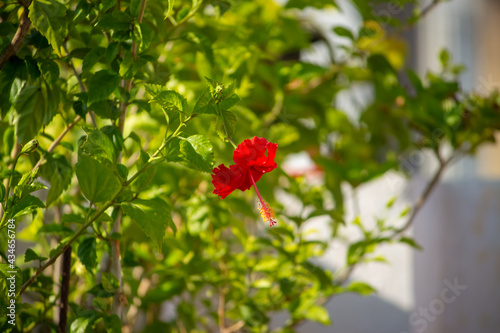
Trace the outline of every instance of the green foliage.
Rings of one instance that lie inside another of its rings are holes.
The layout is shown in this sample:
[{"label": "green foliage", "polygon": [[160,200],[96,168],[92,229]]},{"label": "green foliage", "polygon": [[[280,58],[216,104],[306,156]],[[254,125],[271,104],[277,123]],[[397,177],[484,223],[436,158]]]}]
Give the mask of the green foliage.
[{"label": "green foliage", "polygon": [[[0,275],[6,276],[8,247],[7,220],[14,217],[15,225],[24,224],[23,239],[36,242],[36,246],[27,250],[16,278],[18,292],[23,282],[35,298],[19,307],[17,331],[58,330],[52,313],[59,310],[53,284],[62,281],[47,272],[67,244],[73,247],[70,275],[68,326],[62,330],[73,332],[122,332],[122,326],[146,332],[218,332],[233,326],[251,332],[268,332],[273,314],[287,311],[289,319],[275,331],[292,332],[304,321],[332,324],[324,303],[332,296],[349,291],[366,296],[376,291],[363,281],[349,281],[351,269],[367,262],[385,262],[376,252],[380,244],[402,243],[419,250],[418,241],[404,235],[405,225],[411,222],[419,207],[376,218],[375,224],[346,219],[346,195],[394,171],[411,176],[416,166],[406,163],[408,155],[429,152],[435,156],[441,171],[459,157],[474,154],[478,147],[493,141],[500,127],[500,99],[497,91],[483,96],[460,89],[458,76],[463,70],[446,50],[439,54],[442,70],[422,77],[404,68],[406,47],[396,30],[416,23],[422,12],[417,10],[407,22],[385,17],[379,9],[381,1],[351,1],[364,23],[357,31],[338,26],[327,33],[343,37],[342,58],[337,60],[338,49],[321,30],[306,28],[300,11],[306,8],[326,9],[337,6],[335,1],[290,0],[283,6],[273,1],[194,0],[142,1],[82,1],[32,0],[29,5],[30,28],[15,55],[0,65],[0,201],[3,213],[0,228]],[[255,193],[236,191],[223,200],[213,194],[210,174],[214,166],[231,161],[234,145],[257,135],[278,144],[277,168],[257,182],[261,194],[274,209],[278,225],[271,228],[260,224]],[[16,1],[0,7],[0,52],[4,52],[13,40],[25,9]],[[373,88],[373,98],[358,108],[355,117],[334,106],[337,94],[359,84]],[[316,262],[335,239],[346,240],[345,266],[327,270]],[[314,43],[322,43],[331,51],[330,63],[321,66],[303,61],[298,55]],[[299,153],[308,155],[315,169],[290,171],[285,163],[287,156]],[[7,283],[0,279],[0,331],[6,327]],[[329,229],[318,238],[304,223],[317,216],[327,221]],[[176,318],[165,322],[160,312],[164,301],[176,307]],[[345,225],[358,227],[359,238],[346,238]],[[281,201],[282,194],[294,199],[293,208]],[[384,207],[389,214],[396,207],[394,198]],[[412,87],[401,84],[400,78],[406,76]],[[386,25],[392,25],[395,33],[387,34]],[[34,266],[42,267],[33,282],[27,282],[37,274]],[[400,7],[415,1],[398,1]],[[312,186],[309,177],[321,179]]]},{"label": "green foliage", "polygon": [[161,252],[163,240],[167,227],[171,227],[174,232],[177,231],[171,217],[171,209],[164,201],[158,198],[148,200],[142,200],[138,199],[129,203],[123,203],[122,206],[124,213],[128,215],[134,221],[135,221],[144,232],[156,245]]}]

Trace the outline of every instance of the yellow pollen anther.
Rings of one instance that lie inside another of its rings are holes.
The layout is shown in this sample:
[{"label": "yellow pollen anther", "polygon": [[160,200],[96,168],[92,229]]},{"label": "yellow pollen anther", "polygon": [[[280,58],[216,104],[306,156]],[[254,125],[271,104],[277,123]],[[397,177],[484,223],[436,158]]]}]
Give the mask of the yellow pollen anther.
[{"label": "yellow pollen anther", "polygon": [[275,218],[275,214],[273,210],[267,202],[259,200],[258,203],[258,208],[261,215],[264,221],[265,222],[269,222],[271,227],[272,226],[277,223],[276,219]]}]

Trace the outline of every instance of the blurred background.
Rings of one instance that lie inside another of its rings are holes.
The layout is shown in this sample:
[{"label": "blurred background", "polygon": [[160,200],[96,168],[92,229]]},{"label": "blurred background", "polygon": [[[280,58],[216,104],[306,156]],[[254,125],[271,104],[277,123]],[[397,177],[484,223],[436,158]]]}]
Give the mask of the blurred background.
[{"label": "blurred background", "polygon": [[[367,297],[351,294],[344,294],[334,297],[327,305],[333,324],[332,328],[308,322],[300,328],[300,332],[384,333],[499,332],[500,322],[500,243],[497,238],[500,233],[500,145],[482,147],[475,158],[464,158],[450,167],[416,219],[410,233],[424,249],[418,252],[402,244],[392,244],[381,247],[380,253],[387,258],[388,264],[369,263],[355,269],[352,279],[365,280],[377,289],[377,295]],[[500,45],[496,33],[500,28],[500,2],[493,0],[470,1],[466,0],[453,0],[446,2],[421,1],[421,7],[430,9],[424,19],[403,34],[408,54],[407,66],[423,76],[429,70],[437,71],[440,67],[438,54],[444,48],[452,54],[454,62],[465,64],[467,69],[460,78],[463,89],[483,94],[500,87]],[[412,155],[402,162],[409,170],[413,178],[411,182],[396,174],[390,174],[361,187],[356,196],[360,206],[359,213],[363,221],[375,221],[381,207],[393,197],[398,196],[397,204],[403,209],[407,204],[416,201],[436,166],[428,155]],[[306,11],[306,16],[327,32],[337,25],[359,30],[362,20],[348,1],[339,1],[340,11],[332,10],[328,12]],[[340,94],[336,102],[338,108],[354,114],[370,101],[371,87],[361,86]],[[332,243],[321,264],[330,268],[340,267],[346,250],[341,244]],[[402,17],[407,14],[394,2],[380,7],[378,14],[381,18]],[[328,55],[322,45],[302,53],[303,59],[320,64]],[[320,218],[309,223],[310,229],[317,229],[319,234],[327,226]],[[330,42],[334,45],[340,45],[344,40],[332,34]],[[293,163],[307,166],[308,162],[305,157],[298,157]],[[354,203],[347,202],[346,207],[355,207]],[[353,228],[351,236],[355,237],[357,230]],[[357,215],[352,208],[351,217]]]}]

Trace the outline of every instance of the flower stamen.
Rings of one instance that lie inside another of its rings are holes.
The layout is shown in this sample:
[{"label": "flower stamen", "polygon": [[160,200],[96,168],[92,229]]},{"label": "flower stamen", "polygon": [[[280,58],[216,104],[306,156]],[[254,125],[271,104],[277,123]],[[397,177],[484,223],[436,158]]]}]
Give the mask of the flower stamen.
[{"label": "flower stamen", "polygon": [[267,202],[259,200],[258,203],[258,208],[262,218],[263,218],[264,222],[269,222],[271,227],[275,224],[277,224],[277,222],[275,218],[275,214],[273,210]]},{"label": "flower stamen", "polygon": [[271,227],[272,226],[277,223],[276,219],[275,218],[275,214],[273,210],[267,202],[263,200],[263,199],[259,192],[251,172],[250,173],[250,178],[255,189],[258,197],[259,198],[258,203],[258,207],[260,214],[264,221],[265,222],[269,222]]}]

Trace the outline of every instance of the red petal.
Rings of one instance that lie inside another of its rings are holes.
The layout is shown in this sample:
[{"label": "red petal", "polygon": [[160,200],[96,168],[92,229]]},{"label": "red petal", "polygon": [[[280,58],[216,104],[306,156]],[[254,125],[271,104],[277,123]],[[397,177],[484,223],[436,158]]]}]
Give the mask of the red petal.
[{"label": "red petal", "polygon": [[[265,138],[253,137],[255,138],[244,140],[235,150],[233,154],[233,159],[238,166],[243,170],[250,169],[256,182],[260,179],[263,173],[269,172],[276,168],[277,166],[274,160],[275,158],[277,148],[277,144],[268,142]],[[266,150],[268,154],[266,157]]]},{"label": "red petal", "polygon": [[240,168],[236,165],[230,165],[229,170],[223,163],[216,168],[213,169],[212,179],[212,183],[214,186],[213,194],[219,195],[223,199],[231,193],[237,188],[241,185],[242,179],[242,172]]}]

